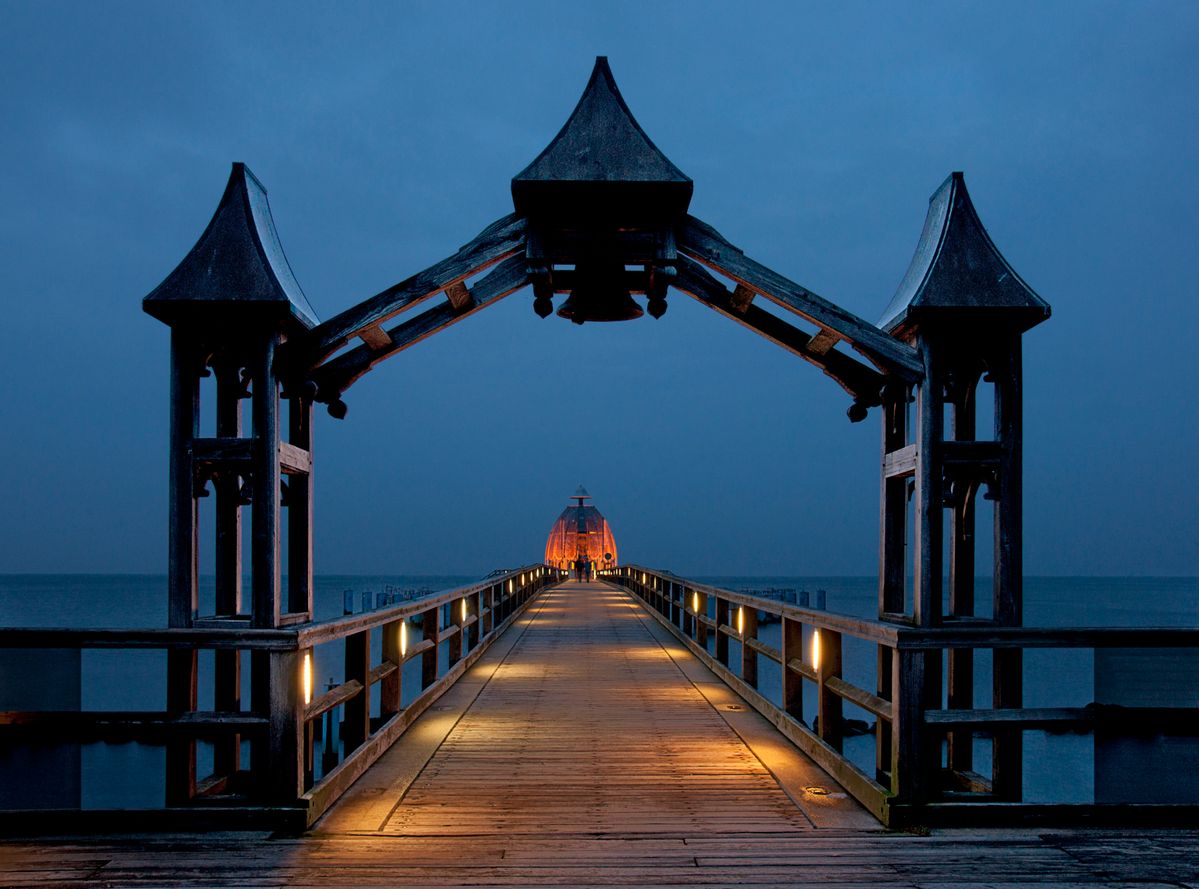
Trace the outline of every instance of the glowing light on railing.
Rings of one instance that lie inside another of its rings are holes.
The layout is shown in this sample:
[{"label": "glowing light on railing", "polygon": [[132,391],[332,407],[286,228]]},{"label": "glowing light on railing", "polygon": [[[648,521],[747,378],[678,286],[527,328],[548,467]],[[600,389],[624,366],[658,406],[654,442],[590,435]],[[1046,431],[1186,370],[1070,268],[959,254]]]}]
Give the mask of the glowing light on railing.
[{"label": "glowing light on railing", "polygon": [[697,592],[693,592],[692,601],[692,611],[698,615],[699,611],[699,597]]},{"label": "glowing light on railing", "polygon": [[508,585],[510,594],[514,591],[514,582],[511,578]]},{"label": "glowing light on railing", "polygon": [[467,601],[465,597],[461,601],[461,621],[465,623],[467,616]]},{"label": "glowing light on railing", "polygon": [[738,634],[744,636],[744,607],[739,605],[737,616],[737,626]]},{"label": "glowing light on railing", "polygon": [[408,640],[407,621],[405,620],[400,622],[399,633],[399,644],[401,659],[406,657],[408,646]]},{"label": "glowing light on railing", "polygon": [[819,670],[821,654],[821,642],[820,629],[813,630],[812,641],[812,666]]},{"label": "glowing light on railing", "polygon": [[305,652],[303,657],[302,670],[302,688],[303,702],[305,706],[311,704],[313,683],[312,678],[312,660],[310,652]]}]

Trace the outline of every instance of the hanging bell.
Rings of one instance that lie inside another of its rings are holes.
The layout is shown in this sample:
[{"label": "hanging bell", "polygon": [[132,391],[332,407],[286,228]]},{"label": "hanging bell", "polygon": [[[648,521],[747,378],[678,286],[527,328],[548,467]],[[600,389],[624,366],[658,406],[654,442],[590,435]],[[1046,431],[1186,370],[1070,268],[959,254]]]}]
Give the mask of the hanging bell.
[{"label": "hanging bell", "polygon": [[623,263],[609,261],[579,262],[575,273],[576,283],[569,297],[557,312],[558,316],[579,324],[589,321],[611,322],[632,320],[642,316],[643,311],[629,294]]}]

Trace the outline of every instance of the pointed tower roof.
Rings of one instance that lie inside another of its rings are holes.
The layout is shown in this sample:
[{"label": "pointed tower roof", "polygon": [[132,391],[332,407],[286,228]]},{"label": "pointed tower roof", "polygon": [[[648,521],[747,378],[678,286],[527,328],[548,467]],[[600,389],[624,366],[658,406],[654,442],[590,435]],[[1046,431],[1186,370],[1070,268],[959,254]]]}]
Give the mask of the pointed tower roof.
[{"label": "pointed tower roof", "polygon": [[290,268],[277,235],[264,186],[242,162],[233,163],[228,183],[213,217],[194,247],[158,287],[143,299],[143,310],[170,325],[177,320],[215,320],[223,307],[253,305],[271,315],[292,319],[308,329],[317,324],[317,317]]},{"label": "pointed tower roof", "polygon": [[572,500],[574,498],[591,499],[589,494],[583,485],[579,485],[572,496]]},{"label": "pointed tower roof", "polygon": [[913,322],[936,317],[963,319],[971,316],[1025,330],[1045,320],[1050,314],[1050,306],[1015,272],[995,246],[980,220],[969,195],[961,172],[953,172],[931,197],[923,231],[909,268],[878,326],[892,332]]},{"label": "pointed tower roof", "polygon": [[599,56],[580,100],[559,133],[532,163],[512,179],[512,195],[517,212],[528,217],[541,216],[584,220],[627,221],[631,218],[664,219],[687,212],[694,184],[655,146],[631,114],[616,85],[606,57]]}]

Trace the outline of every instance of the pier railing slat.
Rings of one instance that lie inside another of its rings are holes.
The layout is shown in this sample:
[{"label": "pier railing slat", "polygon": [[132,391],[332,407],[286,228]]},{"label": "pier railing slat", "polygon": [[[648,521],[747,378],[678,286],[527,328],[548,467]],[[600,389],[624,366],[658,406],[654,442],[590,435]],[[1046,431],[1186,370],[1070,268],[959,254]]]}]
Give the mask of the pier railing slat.
[{"label": "pier railing slat", "polygon": [[[1024,731],[1102,731],[1110,737],[1144,738],[1155,733],[1199,737],[1199,711],[1194,707],[1131,707],[1096,704],[1072,708],[1031,708],[1007,705],[1000,694],[991,708],[964,707],[946,696],[940,678],[945,653],[990,650],[1011,659],[1021,658],[1024,649],[1199,649],[1199,628],[1037,628],[989,625],[980,619],[947,619],[942,626],[916,627],[908,615],[871,621],[708,585],[635,564],[601,571],[601,577],[621,585],[640,598],[651,613],[705,663],[882,820],[892,824],[943,808],[957,813],[964,804],[978,812],[993,804],[996,812],[1045,809],[1023,802],[1014,778],[1021,773],[1018,755]],[[842,709],[845,701],[874,717],[875,776],[866,774],[842,753],[846,723]],[[874,689],[861,688],[844,678],[842,638],[847,636],[872,644],[877,654],[870,665]],[[978,775],[965,752],[977,736],[996,739],[992,775]],[[758,657],[780,664],[780,681],[776,699],[768,699],[758,688]],[[780,621],[781,649],[757,638],[759,612]],[[817,717],[811,726],[805,719],[803,683],[813,683]],[[1019,670],[1009,664],[995,667],[1010,681],[1019,681]],[[730,641],[741,647],[740,665],[729,663]]]}]

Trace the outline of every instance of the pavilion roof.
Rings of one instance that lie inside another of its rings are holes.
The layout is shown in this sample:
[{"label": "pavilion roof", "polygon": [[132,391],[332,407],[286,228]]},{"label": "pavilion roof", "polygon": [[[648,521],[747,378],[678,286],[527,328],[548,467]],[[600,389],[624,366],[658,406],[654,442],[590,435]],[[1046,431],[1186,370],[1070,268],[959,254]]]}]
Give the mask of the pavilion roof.
[{"label": "pavilion roof", "polygon": [[318,319],[293,273],[278,238],[264,186],[242,162],[233,163],[228,182],[219,204],[207,227],[191,250],[162,283],[142,300],[145,312],[167,323],[186,317],[196,308],[214,308],[219,305],[244,305],[248,303],[297,322],[307,329],[315,325]]},{"label": "pavilion roof", "polygon": [[923,231],[909,268],[878,326],[892,332],[909,322],[925,317],[976,314],[982,313],[992,320],[999,311],[1005,322],[1022,330],[1038,324],[1050,315],[1050,306],[1014,270],[995,246],[979,218],[968,192],[961,172],[953,172],[931,197]]},{"label": "pavilion roof", "polygon": [[592,220],[631,215],[654,218],[670,218],[685,213],[692,195],[693,182],[656,147],[631,114],[615,82],[606,57],[599,56],[579,102],[561,130],[536,159],[512,179],[512,195],[517,212],[526,216],[553,216]]}]

